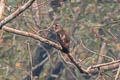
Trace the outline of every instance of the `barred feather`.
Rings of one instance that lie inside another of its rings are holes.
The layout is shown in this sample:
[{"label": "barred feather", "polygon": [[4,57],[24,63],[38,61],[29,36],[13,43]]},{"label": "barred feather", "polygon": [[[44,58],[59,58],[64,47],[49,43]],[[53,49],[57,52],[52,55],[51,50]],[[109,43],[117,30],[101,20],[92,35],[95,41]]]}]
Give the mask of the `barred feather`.
[{"label": "barred feather", "polygon": [[69,48],[70,40],[69,36],[68,36],[63,28],[58,25],[54,25],[53,28],[53,30],[57,36],[57,38],[59,42],[63,49],[61,50],[65,53],[69,53]]}]

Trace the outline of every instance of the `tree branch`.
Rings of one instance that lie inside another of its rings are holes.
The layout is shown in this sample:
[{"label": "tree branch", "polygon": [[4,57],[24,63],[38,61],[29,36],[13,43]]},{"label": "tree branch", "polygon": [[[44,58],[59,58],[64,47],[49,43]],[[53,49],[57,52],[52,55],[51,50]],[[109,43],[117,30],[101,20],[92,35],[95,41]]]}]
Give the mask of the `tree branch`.
[{"label": "tree branch", "polygon": [[1,21],[5,8],[5,0],[1,0],[0,3],[0,19]]},{"label": "tree branch", "polygon": [[90,67],[89,66],[87,71],[93,75],[96,75],[100,70],[105,71],[107,71],[115,69],[119,67],[120,61],[120,60],[116,60],[118,61],[107,62],[109,63],[104,63],[96,65]]},{"label": "tree branch", "polygon": [[33,38],[47,44],[57,49],[62,51],[62,47],[54,42],[44,38],[40,37],[39,35],[28,32],[17,30],[6,26],[5,25],[2,29],[6,31],[20,35]]},{"label": "tree branch", "polygon": [[0,22],[0,29],[6,24],[15,18],[24,11],[32,5],[32,3],[36,0],[30,0],[22,6],[17,9],[17,10],[7,17]]},{"label": "tree branch", "polygon": [[[33,38],[49,45],[57,49],[62,51],[62,47],[54,42],[41,37],[38,35],[28,32],[18,30],[4,26],[6,24],[15,18],[29,7],[30,7],[35,0],[30,0],[22,6],[17,9],[17,10],[7,17],[0,22],[0,28],[1,28],[6,31],[14,33],[20,35]],[[73,64],[78,68],[81,73],[89,74],[87,73],[93,74],[98,73],[100,69],[104,70],[105,71],[112,70],[110,69],[115,69],[119,67],[120,60],[115,61],[107,63],[97,65],[90,67],[89,67],[85,70],[80,66],[78,65],[80,64],[77,64],[72,56],[68,54],[67,56],[68,56]]]}]

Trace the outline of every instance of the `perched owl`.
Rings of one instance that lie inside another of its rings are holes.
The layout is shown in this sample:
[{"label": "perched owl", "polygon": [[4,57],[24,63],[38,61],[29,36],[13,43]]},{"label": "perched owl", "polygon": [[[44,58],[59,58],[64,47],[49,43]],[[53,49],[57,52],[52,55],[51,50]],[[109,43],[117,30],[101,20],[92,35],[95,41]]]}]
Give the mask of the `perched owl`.
[{"label": "perched owl", "polygon": [[70,39],[68,35],[66,33],[64,29],[57,24],[55,25],[53,25],[52,28],[55,33],[57,37],[58,41],[62,47],[62,51],[65,53],[69,53],[69,49]]}]

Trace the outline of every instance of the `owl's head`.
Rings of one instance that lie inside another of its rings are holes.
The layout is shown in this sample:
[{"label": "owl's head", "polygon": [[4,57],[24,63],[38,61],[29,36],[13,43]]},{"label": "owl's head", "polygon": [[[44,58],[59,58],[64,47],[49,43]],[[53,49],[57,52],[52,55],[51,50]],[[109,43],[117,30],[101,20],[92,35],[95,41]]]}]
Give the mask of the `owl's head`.
[{"label": "owl's head", "polygon": [[60,25],[59,24],[55,24],[54,26],[53,24],[53,28],[54,32],[58,32],[59,31],[62,29]]}]

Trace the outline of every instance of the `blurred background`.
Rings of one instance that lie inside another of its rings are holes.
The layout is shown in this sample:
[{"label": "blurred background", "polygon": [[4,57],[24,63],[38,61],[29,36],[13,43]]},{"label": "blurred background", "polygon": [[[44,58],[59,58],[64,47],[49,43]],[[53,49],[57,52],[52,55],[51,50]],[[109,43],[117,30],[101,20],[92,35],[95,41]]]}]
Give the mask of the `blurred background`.
[{"label": "blurred background", "polygon": [[[55,24],[60,24],[70,36],[71,43],[70,46],[71,55],[75,58],[77,62],[84,66],[90,66],[103,63],[109,62],[113,60],[117,60],[120,59],[120,5],[120,1],[114,0],[36,0],[32,6],[28,9],[25,11],[15,19],[6,25],[16,29],[34,33],[39,35],[50,40],[54,41],[58,43],[54,34],[54,33],[47,29],[52,25]],[[0,80],[20,80],[24,78],[28,75],[27,78],[31,76],[30,74],[33,72],[33,76],[37,76],[38,80],[97,80],[104,80],[102,79],[109,80],[107,79],[113,80],[116,74],[117,69],[115,70],[104,72],[101,76],[100,74],[93,76],[90,79],[86,78],[81,74],[79,72],[74,66],[70,64],[66,64],[66,61],[70,62],[64,54],[60,55],[61,52],[55,49],[48,45],[35,40],[34,39],[18,35],[0,30]],[[6,0],[6,7],[5,11],[4,16],[5,17],[9,15],[15,11],[16,9],[26,3],[29,0]],[[35,69],[31,72],[31,67],[32,65]],[[105,57],[102,57],[97,54],[105,55]]]}]

